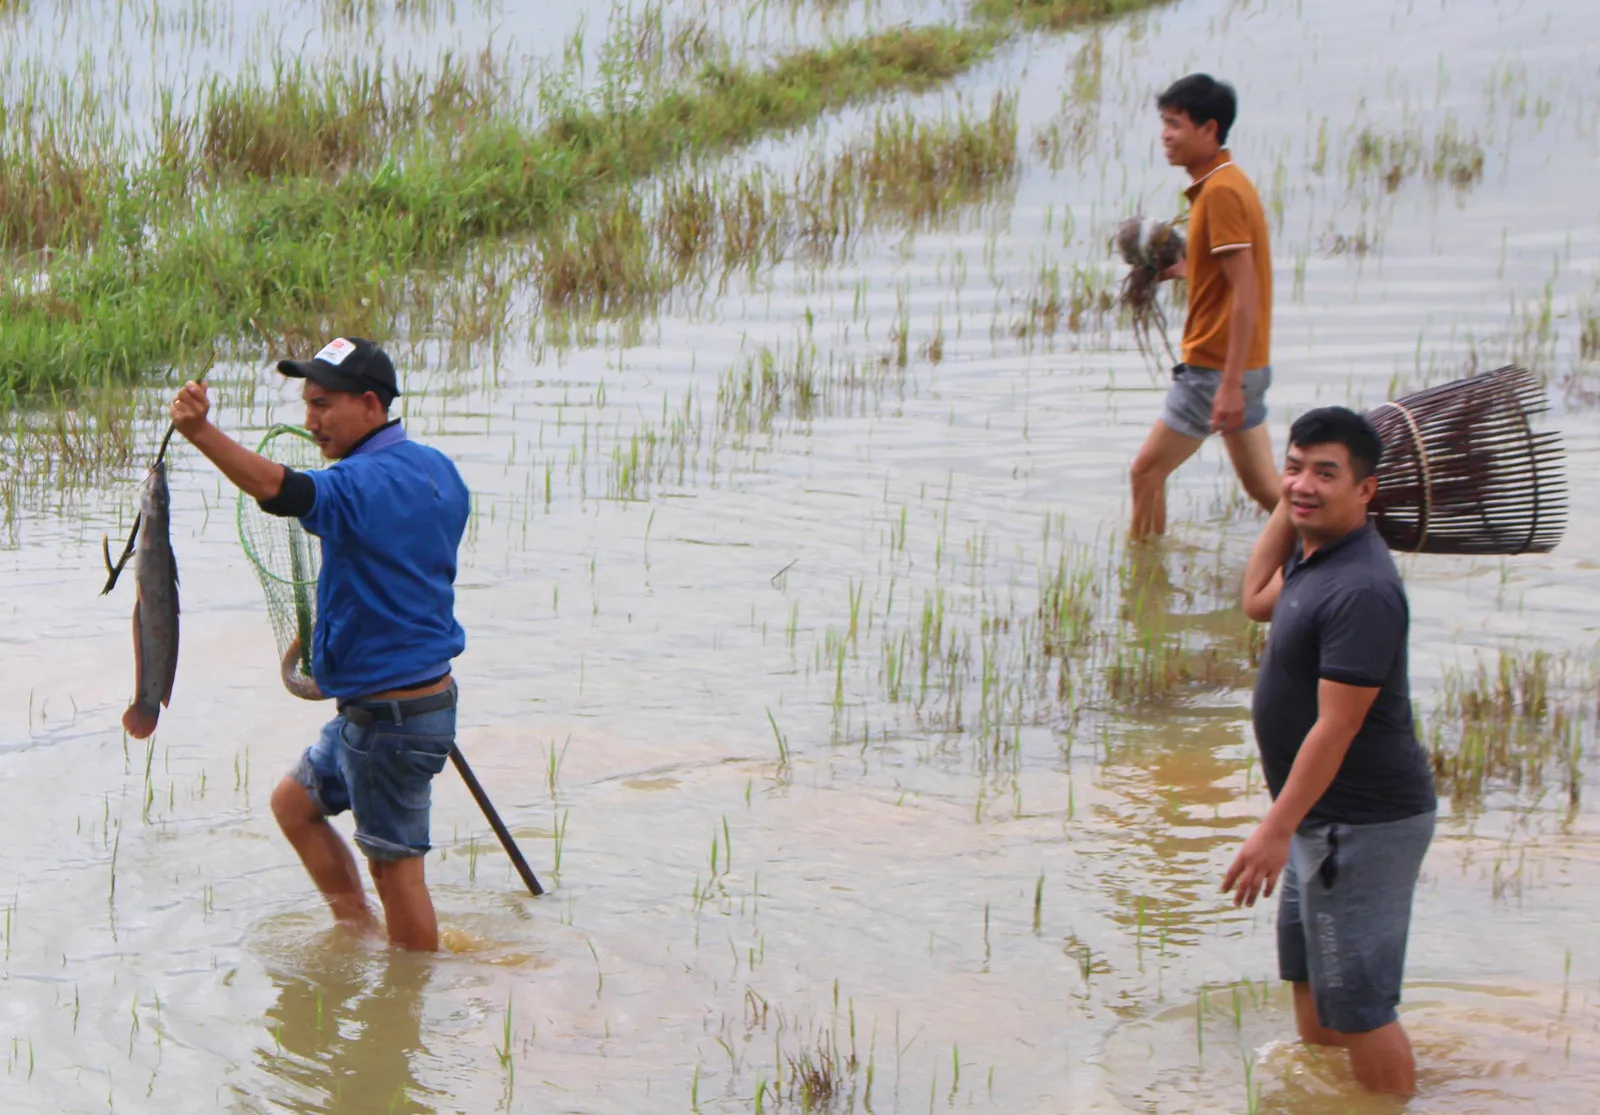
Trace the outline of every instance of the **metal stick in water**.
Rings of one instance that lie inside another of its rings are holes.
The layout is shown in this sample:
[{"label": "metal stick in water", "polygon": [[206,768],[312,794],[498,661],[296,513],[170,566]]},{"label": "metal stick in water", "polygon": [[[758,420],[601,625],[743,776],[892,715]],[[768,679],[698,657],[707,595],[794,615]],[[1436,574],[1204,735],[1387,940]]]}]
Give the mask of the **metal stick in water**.
[{"label": "metal stick in water", "polygon": [[482,787],[457,745],[451,750],[451,758],[468,789],[484,814],[515,868],[532,895],[537,898],[545,892]]}]

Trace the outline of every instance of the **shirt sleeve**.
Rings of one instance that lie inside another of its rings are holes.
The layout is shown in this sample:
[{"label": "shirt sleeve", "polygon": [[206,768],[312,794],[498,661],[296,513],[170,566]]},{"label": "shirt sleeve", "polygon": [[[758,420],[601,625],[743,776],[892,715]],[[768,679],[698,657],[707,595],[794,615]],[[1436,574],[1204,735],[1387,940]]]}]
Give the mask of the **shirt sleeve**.
[{"label": "shirt sleeve", "polygon": [[1253,246],[1253,231],[1243,196],[1229,185],[1219,183],[1207,188],[1205,198],[1207,210],[1207,250],[1214,255]]},{"label": "shirt sleeve", "polygon": [[325,539],[333,539],[351,530],[356,516],[356,471],[341,464],[304,474],[314,485],[314,499],[309,509],[299,517],[303,527],[312,534]]},{"label": "shirt sleeve", "polygon": [[1353,686],[1375,688],[1384,685],[1397,656],[1405,646],[1408,628],[1408,616],[1404,603],[1393,593],[1374,587],[1361,587],[1346,593],[1330,603],[1322,621],[1319,655],[1319,678]]},{"label": "shirt sleeve", "polygon": [[270,499],[256,501],[262,511],[273,516],[299,518],[309,513],[314,505],[316,492],[315,485],[308,475],[285,467],[280,493]]}]

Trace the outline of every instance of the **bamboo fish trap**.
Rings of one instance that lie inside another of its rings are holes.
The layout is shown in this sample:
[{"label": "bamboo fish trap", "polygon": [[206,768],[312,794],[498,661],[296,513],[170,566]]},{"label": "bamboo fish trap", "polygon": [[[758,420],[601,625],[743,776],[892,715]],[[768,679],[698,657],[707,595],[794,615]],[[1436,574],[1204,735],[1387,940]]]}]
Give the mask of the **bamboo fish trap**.
[{"label": "bamboo fish trap", "polygon": [[1377,470],[1378,490],[1372,506],[1377,530],[1392,550],[1441,554],[1507,555],[1550,552],[1563,538],[1567,509],[1563,454],[1558,431],[1532,429],[1528,416],[1544,411],[1548,405],[1542,385],[1527,369],[1509,366],[1386,401],[1365,414],[1381,438],[1384,454]]}]

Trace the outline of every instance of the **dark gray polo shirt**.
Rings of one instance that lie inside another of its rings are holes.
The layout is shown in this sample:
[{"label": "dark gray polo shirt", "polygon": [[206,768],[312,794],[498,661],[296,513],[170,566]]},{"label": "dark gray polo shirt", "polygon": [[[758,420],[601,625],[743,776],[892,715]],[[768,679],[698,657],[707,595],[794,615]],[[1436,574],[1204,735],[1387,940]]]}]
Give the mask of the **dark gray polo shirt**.
[{"label": "dark gray polo shirt", "polygon": [[1298,549],[1285,566],[1282,592],[1275,607],[1251,708],[1266,781],[1274,799],[1281,792],[1303,741],[1318,717],[1318,683],[1322,679],[1381,690],[1328,789],[1306,819],[1359,825],[1399,820],[1435,809],[1436,802],[1429,761],[1417,739],[1410,704],[1407,661],[1409,614],[1403,583],[1385,543],[1370,524],[1319,548],[1306,560]]}]

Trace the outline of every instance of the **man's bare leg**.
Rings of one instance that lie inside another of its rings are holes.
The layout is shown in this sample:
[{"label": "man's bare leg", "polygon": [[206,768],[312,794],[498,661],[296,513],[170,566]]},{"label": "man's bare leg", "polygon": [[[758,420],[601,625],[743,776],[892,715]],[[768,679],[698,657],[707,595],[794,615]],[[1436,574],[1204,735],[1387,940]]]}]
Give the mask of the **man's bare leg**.
[{"label": "man's bare leg", "polygon": [[1398,1021],[1366,1033],[1341,1033],[1322,1026],[1318,1020],[1311,988],[1307,982],[1296,982],[1292,984],[1297,1029],[1301,1040],[1308,1045],[1343,1047],[1348,1051],[1353,1072],[1358,1082],[1370,1091],[1408,1097],[1415,1093],[1415,1062],[1409,1039]]},{"label": "man's bare leg", "polygon": [[1272,454],[1270,439],[1266,423],[1224,435],[1224,442],[1235,470],[1247,495],[1269,514],[1275,509],[1280,496],[1281,484],[1280,473]]},{"label": "man's bare leg", "polygon": [[1166,532],[1165,488],[1168,477],[1201,447],[1204,441],[1178,433],[1158,419],[1149,433],[1130,469],[1133,503],[1130,538],[1136,542]]},{"label": "man's bare leg", "polygon": [[1342,1034],[1356,1080],[1370,1091],[1404,1097],[1415,1094],[1415,1059],[1410,1042],[1399,1022],[1394,1021],[1371,1032]]},{"label": "man's bare leg", "polygon": [[1300,1040],[1309,1045],[1335,1046],[1342,1047],[1346,1044],[1346,1035],[1327,1029],[1320,1024],[1316,1011],[1314,999],[1309,982],[1292,982],[1294,1010]]},{"label": "man's bare leg", "polygon": [[284,834],[296,851],[340,925],[360,935],[376,935],[379,931],[377,919],[366,901],[358,868],[347,844],[322,815],[303,786],[287,776],[274,789],[271,800],[272,810]]},{"label": "man's bare leg", "polygon": [[423,856],[416,856],[392,861],[372,860],[368,863],[384,909],[389,939],[392,944],[413,951],[437,951],[439,946],[436,914],[426,885]]}]

